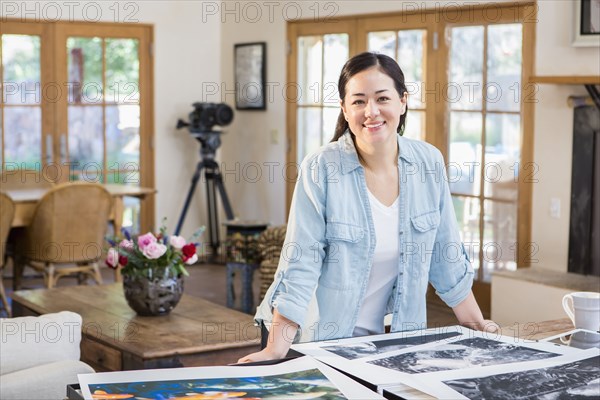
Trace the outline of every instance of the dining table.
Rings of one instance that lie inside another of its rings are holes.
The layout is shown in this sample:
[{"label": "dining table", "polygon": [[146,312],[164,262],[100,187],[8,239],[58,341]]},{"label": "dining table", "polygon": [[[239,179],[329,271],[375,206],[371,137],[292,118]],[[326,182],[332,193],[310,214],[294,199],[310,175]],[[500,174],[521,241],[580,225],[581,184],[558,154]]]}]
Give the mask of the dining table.
[{"label": "dining table", "polygon": [[[0,188],[5,193],[9,195],[15,204],[15,211],[11,226],[12,228],[28,226],[32,220],[36,206],[46,192],[50,190],[53,186],[25,186],[21,187],[4,187]],[[113,223],[114,231],[121,232],[124,210],[125,209],[124,202],[124,197],[133,197],[142,200],[149,195],[155,194],[158,190],[151,188],[119,184],[110,183],[101,185],[109,192],[113,199],[113,205],[109,217],[109,221]],[[115,271],[115,280],[120,281],[120,272],[117,268]]]}]

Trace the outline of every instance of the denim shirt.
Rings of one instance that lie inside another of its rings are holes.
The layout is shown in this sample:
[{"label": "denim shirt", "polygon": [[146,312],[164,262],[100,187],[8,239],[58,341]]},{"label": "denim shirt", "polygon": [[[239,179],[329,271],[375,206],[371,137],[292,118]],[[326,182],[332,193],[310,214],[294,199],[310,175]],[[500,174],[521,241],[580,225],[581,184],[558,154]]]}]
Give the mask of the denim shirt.
[{"label": "denim shirt", "polygon": [[[325,340],[348,337],[352,335],[367,287],[376,241],[364,170],[360,163],[350,132],[346,133],[338,139],[303,159],[293,197],[285,241],[274,280],[256,313],[255,321],[272,322],[272,311],[275,307],[280,314],[299,325],[300,329],[294,340],[298,342]],[[426,328],[426,291],[430,281],[439,297],[451,308],[463,301],[470,292],[473,279],[473,270],[460,238],[441,153],[433,145],[398,136],[399,214],[398,227],[400,250],[396,281],[387,305],[386,313],[393,313],[391,331],[419,329]]]}]

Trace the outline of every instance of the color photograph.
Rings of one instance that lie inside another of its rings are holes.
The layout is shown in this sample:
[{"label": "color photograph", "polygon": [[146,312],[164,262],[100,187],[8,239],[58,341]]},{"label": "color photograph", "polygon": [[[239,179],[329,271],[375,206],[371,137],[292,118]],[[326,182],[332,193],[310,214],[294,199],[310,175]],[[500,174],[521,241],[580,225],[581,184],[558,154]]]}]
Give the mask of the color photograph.
[{"label": "color photograph", "polygon": [[200,379],[173,381],[129,382],[88,385],[93,398],[99,400],[105,400],[119,398],[170,400],[184,399],[189,400],[233,398],[255,399],[272,398],[276,396],[292,399],[342,399],[346,397],[317,369],[303,371],[266,377],[226,378],[218,379]]}]

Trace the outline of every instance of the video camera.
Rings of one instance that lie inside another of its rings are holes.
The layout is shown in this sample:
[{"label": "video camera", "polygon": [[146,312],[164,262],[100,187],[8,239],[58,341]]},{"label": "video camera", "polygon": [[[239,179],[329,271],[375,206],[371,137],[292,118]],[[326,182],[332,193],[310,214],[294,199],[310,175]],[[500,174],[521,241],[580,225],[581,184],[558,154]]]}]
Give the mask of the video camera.
[{"label": "video camera", "polygon": [[209,103],[197,102],[192,105],[194,109],[189,115],[189,123],[179,118],[176,128],[179,129],[187,127],[192,135],[203,144],[203,153],[213,154],[220,145],[221,141],[219,136],[222,132],[213,130],[214,125],[223,126],[229,125],[233,119],[233,109],[224,103]]}]

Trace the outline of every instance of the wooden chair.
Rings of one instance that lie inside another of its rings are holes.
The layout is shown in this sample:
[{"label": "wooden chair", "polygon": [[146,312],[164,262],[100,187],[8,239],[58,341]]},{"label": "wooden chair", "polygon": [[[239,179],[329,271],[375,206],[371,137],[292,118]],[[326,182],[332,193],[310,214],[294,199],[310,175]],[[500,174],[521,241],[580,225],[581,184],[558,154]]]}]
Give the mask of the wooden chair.
[{"label": "wooden chair", "polygon": [[[15,286],[19,287],[24,266],[28,265],[43,273],[45,283],[48,288],[54,287],[60,278],[68,275],[77,274],[79,283],[83,283],[85,277],[90,276],[99,284],[103,283],[97,263],[102,254],[103,241],[113,200],[107,190],[98,184],[76,182],[58,185],[49,190],[38,203],[31,223],[25,230],[24,238],[17,245],[15,260],[15,277],[17,281]],[[58,264],[72,264],[58,268]]]},{"label": "wooden chair", "polygon": [[9,317],[11,316],[11,309],[7,299],[2,280],[2,271],[5,264],[5,253],[7,237],[11,228],[12,222],[14,216],[15,206],[11,198],[7,195],[3,193],[0,193],[0,298],[5,309]]}]

